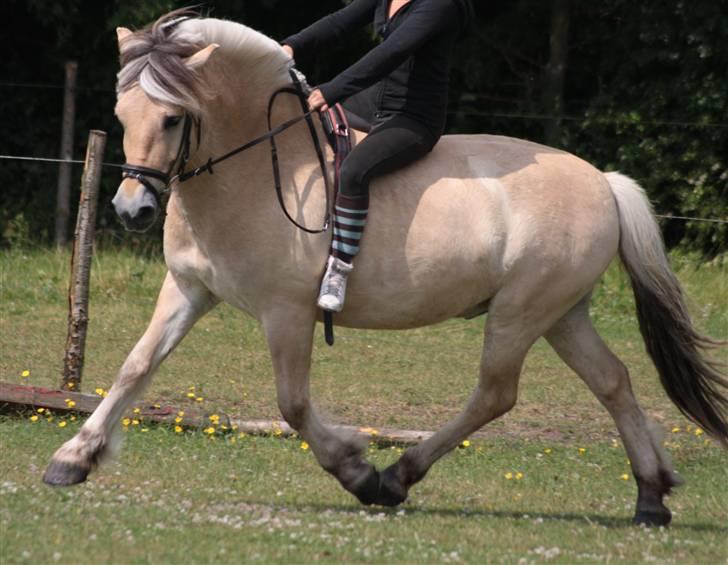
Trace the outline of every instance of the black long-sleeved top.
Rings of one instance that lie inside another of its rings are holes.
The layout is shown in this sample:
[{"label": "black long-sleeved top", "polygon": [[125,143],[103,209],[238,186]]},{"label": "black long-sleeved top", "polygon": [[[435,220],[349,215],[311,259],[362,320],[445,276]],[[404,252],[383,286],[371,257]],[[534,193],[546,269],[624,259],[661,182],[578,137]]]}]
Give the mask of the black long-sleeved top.
[{"label": "black long-sleeved top", "polygon": [[282,41],[296,52],[313,52],[324,53],[323,47],[337,40],[344,40],[348,34],[372,21],[376,32],[383,41],[357,62],[332,80],[318,86],[329,105],[340,102],[366,89],[374,110],[374,123],[382,121],[395,114],[405,114],[424,124],[438,137],[445,128],[452,49],[461,32],[467,27],[471,0],[412,0],[398,11],[392,18],[388,18],[389,0],[354,0],[348,6],[322,19],[300,32]]}]

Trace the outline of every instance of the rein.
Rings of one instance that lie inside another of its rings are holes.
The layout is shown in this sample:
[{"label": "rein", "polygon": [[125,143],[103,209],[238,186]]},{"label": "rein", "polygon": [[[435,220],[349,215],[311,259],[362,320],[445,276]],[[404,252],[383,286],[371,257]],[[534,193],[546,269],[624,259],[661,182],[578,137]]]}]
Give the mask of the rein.
[{"label": "rein", "polygon": [[[324,153],[311,117],[316,111],[306,110],[307,97],[294,73],[291,74],[296,88],[288,86],[280,88],[271,95],[268,105],[267,114],[268,132],[216,158],[210,157],[205,164],[188,171],[185,170],[190,157],[190,139],[193,121],[189,114],[185,115],[182,136],[175,160],[166,173],[160,170],[126,163],[122,167],[122,177],[135,179],[151,192],[161,209],[162,196],[170,192],[175,181],[181,183],[206,173],[214,174],[214,166],[267,140],[270,141],[275,188],[279,204],[287,219],[300,229],[311,234],[318,234],[327,231],[330,224],[331,215],[330,196],[330,183]],[[313,141],[324,180],[326,196],[326,213],[323,226],[319,229],[310,229],[297,222],[287,211],[283,198],[278,152],[275,137],[305,119]],[[272,128],[272,113],[275,101],[280,94],[291,94],[298,98],[304,113]],[[201,124],[197,121],[197,145],[199,148],[201,133]],[[159,180],[164,184],[160,190],[148,178]],[[179,163],[176,174],[172,177],[172,172]]]}]

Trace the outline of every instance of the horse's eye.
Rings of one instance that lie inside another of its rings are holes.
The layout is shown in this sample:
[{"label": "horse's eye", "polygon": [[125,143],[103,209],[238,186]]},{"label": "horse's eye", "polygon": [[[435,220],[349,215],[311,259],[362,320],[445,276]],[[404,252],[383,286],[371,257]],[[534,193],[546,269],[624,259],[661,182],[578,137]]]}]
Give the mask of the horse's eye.
[{"label": "horse's eye", "polygon": [[170,129],[178,125],[183,117],[179,116],[165,116],[163,124],[163,127],[165,130]]}]

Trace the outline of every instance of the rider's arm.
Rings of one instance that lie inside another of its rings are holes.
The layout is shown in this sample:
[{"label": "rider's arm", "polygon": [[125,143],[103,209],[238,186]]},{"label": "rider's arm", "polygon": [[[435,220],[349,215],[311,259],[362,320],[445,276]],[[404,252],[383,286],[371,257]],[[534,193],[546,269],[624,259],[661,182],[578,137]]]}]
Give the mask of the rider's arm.
[{"label": "rider's arm", "polygon": [[285,39],[280,43],[290,46],[296,55],[303,53],[313,53],[324,46],[337,40],[345,40],[347,35],[372,21],[378,0],[354,0],[349,5],[325,17],[298,33]]},{"label": "rider's arm", "polygon": [[423,44],[437,35],[459,29],[461,16],[455,2],[439,0],[420,0],[413,4],[405,21],[381,43],[356,63],[329,82],[318,86],[329,105],[339,102],[377,82],[395,70]]}]

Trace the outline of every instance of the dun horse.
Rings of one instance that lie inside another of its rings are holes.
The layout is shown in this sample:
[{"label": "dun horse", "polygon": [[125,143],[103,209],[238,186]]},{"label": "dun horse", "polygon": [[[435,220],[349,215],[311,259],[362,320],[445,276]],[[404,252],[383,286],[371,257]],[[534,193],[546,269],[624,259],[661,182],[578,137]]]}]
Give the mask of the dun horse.
[{"label": "dun horse", "polygon": [[[334,321],[341,326],[377,329],[414,328],[457,317],[488,313],[479,375],[472,395],[461,413],[430,438],[407,450],[399,461],[380,473],[362,457],[361,442],[324,424],[311,403],[309,388],[312,342],[317,318],[316,298],[331,234],[311,234],[293,227],[281,211],[273,186],[268,143],[260,144],[216,166],[214,171],[181,184],[173,179],[165,226],[164,249],[168,269],[150,325],[123,365],[110,392],[79,432],[55,453],[43,479],[51,485],[79,484],[110,450],[116,424],[160,364],[202,315],[224,300],[260,321],[271,353],[281,414],[310,446],[319,463],[364,504],[398,505],[435,462],[480,428],[514,407],[523,359],[536,340],[544,335],[560,357],[581,377],[614,418],[638,484],[635,523],[666,524],[672,517],[662,498],[679,482],[657,430],[634,399],[627,370],[596,333],[588,315],[590,292],[611,261],[619,254],[632,283],[644,340],[669,397],[689,417],[724,444],[728,442],[726,379],[700,352],[715,343],[693,330],[678,283],[669,267],[651,207],[639,185],[621,174],[603,173],[571,154],[525,141],[499,136],[446,136],[423,162],[373,182],[370,222],[350,285],[346,308]],[[121,58],[116,113],[124,127],[124,152],[133,170],[122,182],[112,203],[130,229],[146,229],[161,211],[154,193],[188,150],[192,167],[266,132],[267,103],[274,90],[290,84],[289,61],[276,42],[240,24],[212,19],[179,19],[173,12],[141,32],[118,29]],[[290,214],[305,226],[321,225],[326,205],[323,183],[307,126],[302,122],[277,136],[281,164],[283,201]],[[272,115],[276,124],[301,115],[300,101],[292,96],[280,96]]]}]

